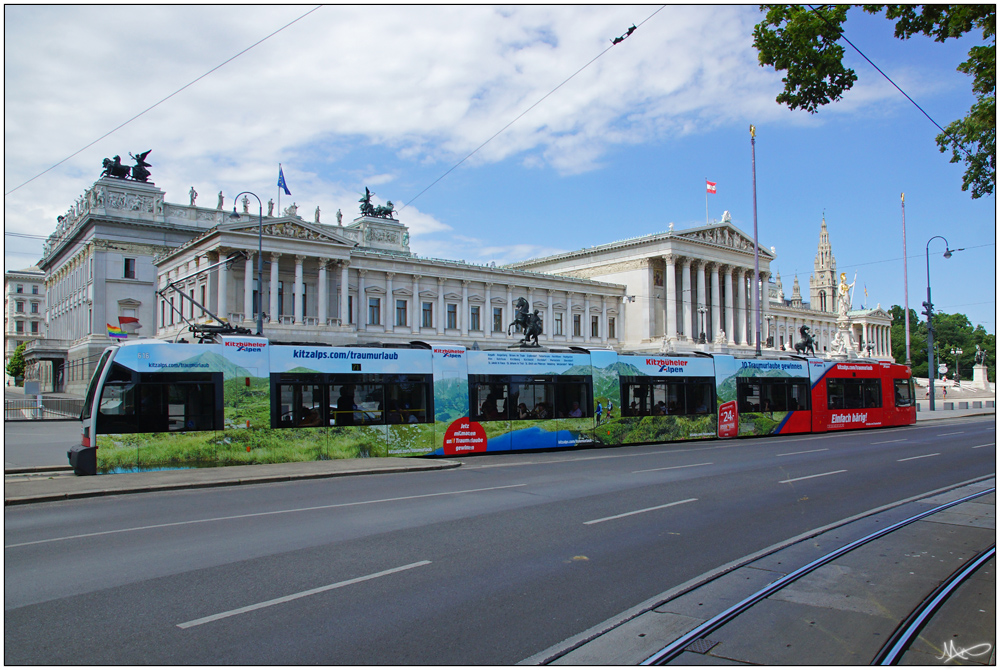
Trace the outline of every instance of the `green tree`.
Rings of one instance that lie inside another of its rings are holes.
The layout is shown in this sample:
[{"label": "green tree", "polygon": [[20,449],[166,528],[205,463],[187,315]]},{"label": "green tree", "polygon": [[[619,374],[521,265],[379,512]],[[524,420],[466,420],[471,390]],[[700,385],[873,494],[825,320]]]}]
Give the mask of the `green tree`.
[{"label": "green tree", "polygon": [[6,373],[16,379],[23,377],[25,368],[24,352],[26,344],[22,343],[17,346],[6,365]]},{"label": "green tree", "polygon": [[[885,11],[886,20],[895,21],[895,36],[902,40],[921,33],[939,42],[960,37],[974,30],[981,30],[986,44],[970,48],[967,60],[958,66],[958,70],[973,77],[972,89],[977,98],[966,116],[953,122],[935,139],[942,153],[951,148],[953,164],[964,160],[966,167],[961,190],[972,188],[972,198],[994,193],[996,176],[995,53],[995,5],[982,5],[863,5],[864,12],[877,15]],[[761,5],[767,16],[754,28],[754,46],[758,51],[760,64],[788,73],[783,79],[784,89],[776,98],[777,102],[816,113],[819,107],[838,100],[852,87],[857,78],[855,71],[843,65],[844,49],[839,42],[850,5],[820,5],[813,9],[791,5]]]},{"label": "green tree", "polygon": [[[996,336],[989,333],[980,325],[973,328],[966,315],[939,312],[934,315],[935,343],[936,347],[935,366],[942,362],[949,366],[949,376],[954,378],[956,371],[956,357],[950,353],[953,348],[963,350],[958,359],[961,379],[971,380],[977,344],[985,353],[985,360],[991,381],[995,380],[996,362]],[[910,341],[911,367],[914,377],[926,377],[928,372],[927,339],[927,321],[921,321],[915,311],[910,309]],[[889,311],[893,318],[891,329],[892,351],[894,360],[901,364],[905,363],[905,315],[902,307],[894,304]]]}]

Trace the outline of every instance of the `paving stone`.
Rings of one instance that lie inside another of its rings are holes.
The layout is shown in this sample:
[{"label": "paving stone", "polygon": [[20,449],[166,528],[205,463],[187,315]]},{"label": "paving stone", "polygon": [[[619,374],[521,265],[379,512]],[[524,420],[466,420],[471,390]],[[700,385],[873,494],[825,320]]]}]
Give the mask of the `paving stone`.
[{"label": "paving stone", "polygon": [[701,624],[704,620],[675,614],[666,614],[649,611],[623,624],[552,662],[551,665],[637,665],[679,637]]}]

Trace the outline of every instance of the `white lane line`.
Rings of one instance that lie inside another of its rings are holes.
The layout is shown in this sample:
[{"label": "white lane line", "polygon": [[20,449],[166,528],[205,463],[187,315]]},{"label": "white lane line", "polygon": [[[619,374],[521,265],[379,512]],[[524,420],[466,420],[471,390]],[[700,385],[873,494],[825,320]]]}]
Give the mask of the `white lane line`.
[{"label": "white lane line", "polygon": [[185,629],[216,621],[225,618],[288,602],[305,597],[392,574],[430,564],[430,560],[424,560],[384,571],[327,585],[262,602],[208,616],[178,624],[177,627]]},{"label": "white lane line", "polygon": [[203,523],[241,519],[320,510],[410,500],[425,498],[500,490],[526,486],[528,484],[517,484],[476,489],[435,493],[344,503],[235,515],[166,523],[89,533],[4,545],[4,549],[75,539],[94,537],[129,532]]},{"label": "white lane line", "polygon": [[784,456],[797,455],[804,454],[821,452],[830,450],[827,447],[822,449],[809,450],[805,451],[793,452],[778,454],[775,455],[779,457]]},{"label": "white lane line", "polygon": [[826,476],[836,474],[847,472],[847,470],[838,470],[825,473],[818,474],[806,476],[802,477],[779,481],[778,483],[789,483],[813,478]]},{"label": "white lane line", "polygon": [[992,443],[988,443],[971,447],[972,449],[976,449],[991,446],[995,446],[995,442],[990,442]]},{"label": "white lane line", "polygon": [[606,521],[618,519],[634,515],[666,508],[699,500],[695,498],[692,498],[654,507],[637,510],[617,515],[588,521],[584,522],[584,525],[590,525],[600,523]]},{"label": "white lane line", "polygon": [[679,469],[685,468],[703,466],[712,465],[715,463],[701,463],[697,464],[693,464],[667,467],[648,469],[631,472],[633,474],[657,471]]},{"label": "white lane line", "polygon": [[891,440],[885,441],[872,443],[872,445],[877,445],[893,443],[904,442],[908,440],[905,438],[901,438],[903,439]]},{"label": "white lane line", "polygon": [[957,431],[959,432],[954,432],[950,433],[942,434],[937,435],[937,437],[948,436],[955,435],[964,434],[965,431]]},{"label": "white lane line", "polygon": [[919,459],[929,457],[937,456],[942,455],[939,453],[934,453],[930,454],[927,454],[919,456],[912,457],[901,459],[897,459],[897,462],[901,462],[906,461]]}]

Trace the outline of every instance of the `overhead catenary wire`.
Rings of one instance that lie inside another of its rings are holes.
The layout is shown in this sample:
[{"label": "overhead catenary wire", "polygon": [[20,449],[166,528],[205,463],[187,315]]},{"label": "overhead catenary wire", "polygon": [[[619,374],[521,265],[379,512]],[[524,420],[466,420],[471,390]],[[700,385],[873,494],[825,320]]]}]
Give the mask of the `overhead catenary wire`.
[{"label": "overhead catenary wire", "polygon": [[402,206],[399,210],[400,212],[429,190],[501,134],[576,76],[582,72],[616,46],[622,42],[638,28],[648,21],[667,5],[663,5],[638,24],[634,24],[623,36],[613,39],[611,45],[605,49],[526,109],[441,175]]},{"label": "overhead catenary wire", "polygon": [[322,7],[320,5],[313,8],[244,49],[180,88],[140,112],[70,155],[15,187],[5,192],[5,197],[11,194],[84,151],[137,119],[206,77],[268,40]]}]

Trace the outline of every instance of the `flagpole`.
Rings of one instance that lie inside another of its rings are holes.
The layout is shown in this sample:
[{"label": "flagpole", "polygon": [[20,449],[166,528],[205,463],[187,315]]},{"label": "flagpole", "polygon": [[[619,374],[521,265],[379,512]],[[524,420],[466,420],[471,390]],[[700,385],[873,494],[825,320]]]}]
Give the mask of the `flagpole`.
[{"label": "flagpole", "polygon": [[[281,201],[281,188],[279,183],[278,190],[278,216],[282,215],[281,214],[280,199]],[[279,176],[282,174],[281,169],[282,171],[282,167],[280,161],[279,164]]]},{"label": "flagpole", "polygon": [[755,164],[755,127],[750,125],[752,155],[753,197],[754,241],[754,266],[755,272],[753,280],[754,291],[753,296],[753,307],[755,315],[755,352],[757,356],[761,356],[761,344],[760,340],[761,332],[760,274],[759,269],[759,259],[757,217],[756,179]]},{"label": "flagpole", "polygon": [[905,194],[901,193],[902,224],[904,256],[903,255],[904,269],[904,303],[905,325],[905,344],[906,354],[905,365],[911,365],[910,348],[910,330],[908,300],[907,260],[906,255],[905,211]]},{"label": "flagpole", "polygon": [[707,177],[705,178],[706,184],[705,194],[706,198],[706,225],[710,224],[709,223],[709,217],[708,200],[707,195],[708,197],[708,190],[707,186],[708,182]]}]

